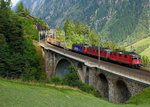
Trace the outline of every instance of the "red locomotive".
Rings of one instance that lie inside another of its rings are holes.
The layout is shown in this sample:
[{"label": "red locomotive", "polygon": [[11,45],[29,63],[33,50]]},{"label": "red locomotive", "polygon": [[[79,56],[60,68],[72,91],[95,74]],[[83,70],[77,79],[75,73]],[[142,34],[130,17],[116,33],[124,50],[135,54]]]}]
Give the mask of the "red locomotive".
[{"label": "red locomotive", "polygon": [[78,44],[76,43],[72,45],[72,50],[82,53],[89,55],[96,56],[97,58],[100,53],[100,57],[105,60],[115,61],[116,62],[120,63],[125,64],[131,67],[138,68],[140,67],[142,62],[140,58],[140,55],[137,54],[133,52],[130,52],[118,50],[113,50],[108,48],[102,47],[93,46],[89,46],[86,44]]},{"label": "red locomotive", "polygon": [[[92,56],[98,57],[99,53],[101,58],[101,59],[109,61],[113,61],[118,63],[125,64],[131,67],[138,68],[143,64],[141,64],[142,62],[140,58],[140,55],[137,54],[133,52],[130,52],[118,50],[114,50],[107,48],[104,47],[90,46],[86,44],[82,44],[74,43],[73,45],[72,43],[72,48],[71,50],[76,52]],[[66,50],[65,43],[65,42],[55,39],[49,37],[48,39],[47,37],[47,42],[59,47],[65,48]]]}]

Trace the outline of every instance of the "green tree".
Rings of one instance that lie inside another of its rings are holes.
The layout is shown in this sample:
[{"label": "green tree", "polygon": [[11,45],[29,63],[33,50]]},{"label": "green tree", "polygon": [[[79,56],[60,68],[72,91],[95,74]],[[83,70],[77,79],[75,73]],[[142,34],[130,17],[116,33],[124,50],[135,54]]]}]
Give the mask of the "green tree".
[{"label": "green tree", "polygon": [[30,10],[29,9],[24,7],[23,2],[22,2],[18,3],[18,5],[16,7],[15,11],[19,16],[23,16],[24,17],[28,15],[30,15]]},{"label": "green tree", "polygon": [[0,76],[3,77],[8,77],[8,71],[9,73],[8,67],[9,69],[10,56],[8,44],[7,44],[5,36],[2,34],[0,34]]},{"label": "green tree", "polygon": [[26,8],[25,9],[25,15],[30,15],[30,9]]},{"label": "green tree", "polygon": [[15,11],[18,15],[23,16],[25,15],[25,9],[23,3],[24,2],[22,2],[18,3],[18,5],[16,7]]},{"label": "green tree", "polygon": [[81,21],[77,21],[75,25],[75,32],[76,34],[83,35],[84,34],[84,30],[83,23]]},{"label": "green tree", "polygon": [[26,61],[23,55],[19,53],[13,53],[13,55],[11,55],[11,60],[9,64],[9,68],[8,77],[13,78],[19,78],[23,72],[24,70],[24,68]]},{"label": "green tree", "polygon": [[90,27],[87,25],[86,25],[83,30],[83,34],[85,35],[89,35],[90,33]]},{"label": "green tree", "polygon": [[117,49],[117,44],[111,41],[108,41],[106,45],[105,43],[105,46],[111,49]]},{"label": "green tree", "polygon": [[23,32],[22,26],[20,20],[19,22],[17,17],[12,17],[10,21],[8,22],[10,23],[7,27],[8,30],[7,30],[9,33],[6,32],[5,35],[7,39],[8,45],[9,43],[10,49],[11,51],[16,53],[20,52],[18,53],[23,53],[23,43],[24,45],[23,41],[24,43]]},{"label": "green tree", "polygon": [[11,0],[1,0],[0,3],[0,9],[5,9],[10,8],[10,6]]},{"label": "green tree", "polygon": [[74,24],[72,21],[67,19],[64,24],[63,28],[65,33],[66,39],[70,39],[69,38],[74,32],[75,25]]},{"label": "green tree", "polygon": [[150,67],[150,61],[148,57],[149,56],[142,56],[142,64],[146,67]]},{"label": "green tree", "polygon": [[88,39],[90,40],[88,40],[90,45],[97,45],[98,43],[98,35],[97,37],[96,33],[94,29],[90,32]]},{"label": "green tree", "polygon": [[74,86],[72,87],[78,86],[82,83],[79,81],[78,75],[77,77],[77,72],[74,67],[71,66],[67,69],[69,69],[69,73],[65,75],[64,79],[63,80],[63,84],[65,85]]}]

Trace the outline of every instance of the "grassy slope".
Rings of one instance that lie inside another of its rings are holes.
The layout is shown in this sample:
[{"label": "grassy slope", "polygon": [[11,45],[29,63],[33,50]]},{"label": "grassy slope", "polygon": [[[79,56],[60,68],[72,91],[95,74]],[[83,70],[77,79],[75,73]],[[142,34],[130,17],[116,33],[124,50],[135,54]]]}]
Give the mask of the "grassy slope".
[{"label": "grassy slope", "polygon": [[141,53],[141,55],[145,55],[149,57],[150,59],[150,47],[146,49]]},{"label": "grassy slope", "polygon": [[[36,83],[29,84],[31,85],[24,83],[19,83],[17,82],[0,79],[0,107],[99,107],[103,106],[108,107],[118,107],[122,106],[125,107],[129,107],[136,106],[133,104],[125,104],[121,105],[110,103],[106,101],[100,99],[88,94],[78,91],[73,90],[68,88],[59,88],[35,84]],[[134,99],[130,101],[133,101],[130,103],[134,103]],[[147,105],[140,105],[144,107]],[[146,103],[145,101],[144,103]]]},{"label": "grassy slope", "polygon": [[[150,37],[146,37],[148,38],[145,38],[133,44],[133,48],[137,50],[137,49],[141,47],[141,46],[148,45],[150,46]],[[143,49],[145,50],[140,53],[141,55],[145,55],[150,57],[150,47],[149,47],[145,49]],[[125,49],[130,50],[130,47],[129,46]]]},{"label": "grassy slope", "polygon": [[144,104],[143,105],[145,104],[150,105],[150,86],[149,88],[145,89],[142,91],[138,93],[134,96],[130,98],[130,100],[126,103],[134,104],[136,100],[138,100],[136,101],[140,104]]}]

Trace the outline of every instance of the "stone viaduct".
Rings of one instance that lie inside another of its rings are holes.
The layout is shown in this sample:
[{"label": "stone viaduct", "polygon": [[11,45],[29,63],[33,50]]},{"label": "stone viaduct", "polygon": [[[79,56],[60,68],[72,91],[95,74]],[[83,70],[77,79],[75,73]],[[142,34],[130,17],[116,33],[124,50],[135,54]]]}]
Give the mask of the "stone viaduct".
[{"label": "stone viaduct", "polygon": [[40,43],[41,46],[43,51],[43,56],[45,60],[46,72],[46,73],[49,78],[56,75],[56,69],[59,64],[60,63],[64,63],[62,62],[66,61],[72,65],[77,69],[79,78],[83,83],[87,83],[92,86],[101,93],[102,96],[107,97],[109,101],[117,103],[122,103],[126,101],[132,96],[143,89],[150,86],[150,82],[149,81],[150,77],[148,75],[147,79],[148,77],[147,81],[142,79],[142,77],[136,78],[133,76],[122,74],[119,72],[114,72],[117,71],[116,67],[109,67],[101,65],[100,67],[92,62],[88,61],[85,59],[78,58],[78,55],[74,56],[73,54],[69,54],[67,50],[62,51],[57,49],[59,47],[48,46],[48,44],[44,43]]}]

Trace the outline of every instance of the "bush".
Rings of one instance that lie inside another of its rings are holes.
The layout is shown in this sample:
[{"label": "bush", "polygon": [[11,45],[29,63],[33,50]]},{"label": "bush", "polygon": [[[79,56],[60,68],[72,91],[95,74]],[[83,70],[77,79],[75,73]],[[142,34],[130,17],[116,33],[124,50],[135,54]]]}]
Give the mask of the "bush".
[{"label": "bush", "polygon": [[149,56],[142,56],[142,63],[144,67],[150,67],[150,61],[148,57]]},{"label": "bush", "polygon": [[79,87],[81,90],[86,92],[90,93],[95,89],[93,87],[88,85],[88,84],[85,83],[83,84]]},{"label": "bush", "polygon": [[68,85],[74,87],[76,87],[85,92],[92,94],[97,97],[100,97],[100,93],[98,91],[94,91],[96,90],[91,86],[85,83],[82,83],[79,79],[77,73],[77,71],[74,67],[70,66],[69,69],[69,74],[66,74],[65,77],[62,82],[63,82],[64,85]]},{"label": "bush", "polygon": [[92,94],[97,97],[100,97],[100,93],[97,91],[91,86],[85,83],[81,83],[80,87],[77,87],[80,89],[85,92]]},{"label": "bush", "polygon": [[69,73],[65,75],[64,79],[63,80],[63,85],[69,85],[67,86],[77,87],[79,83],[80,84],[81,84],[77,75],[77,72],[72,66],[67,69],[69,69]]},{"label": "bush", "polygon": [[37,67],[38,68],[32,67],[28,64],[26,64],[24,68],[24,71],[22,75],[21,74],[21,79],[24,81],[34,81],[43,82],[47,79],[46,78],[45,74],[41,72],[40,67],[39,68]]},{"label": "bush", "polygon": [[57,85],[61,85],[62,83],[62,79],[58,77],[55,76],[50,79],[50,83],[53,83]]}]

